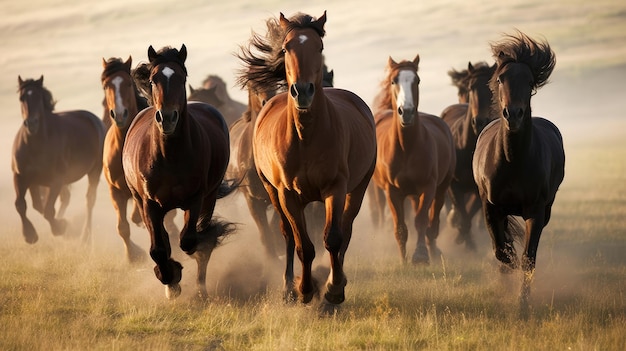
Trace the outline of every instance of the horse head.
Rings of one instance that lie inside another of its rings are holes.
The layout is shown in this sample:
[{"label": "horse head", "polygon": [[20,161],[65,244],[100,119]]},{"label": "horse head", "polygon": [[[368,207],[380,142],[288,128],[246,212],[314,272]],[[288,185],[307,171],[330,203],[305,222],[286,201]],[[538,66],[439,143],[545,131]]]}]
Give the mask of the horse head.
[{"label": "horse head", "polygon": [[547,42],[537,42],[519,31],[517,36],[511,34],[501,42],[492,44],[492,51],[496,60],[497,67],[490,84],[494,96],[495,106],[504,120],[504,124],[507,129],[513,132],[520,130],[525,123],[531,123],[530,99],[537,89],[546,84],[550,75],[554,68],[556,61],[554,54]]},{"label": "horse head", "polygon": [[312,105],[316,90],[322,87],[323,47],[324,25],[326,21],[326,11],[317,21],[306,15],[302,15],[292,20],[287,20],[281,12],[280,17],[280,25],[286,33],[282,46],[289,95],[298,110],[308,110]]},{"label": "horse head", "polygon": [[29,134],[37,134],[40,128],[42,121],[45,116],[53,111],[55,102],[53,101],[51,93],[43,86],[43,75],[37,80],[32,79],[22,80],[21,76],[18,76],[19,89],[18,90],[24,127],[25,127]]},{"label": "horse head", "polygon": [[103,68],[103,72],[101,76],[101,80],[104,91],[106,107],[110,117],[118,128],[127,128],[134,117],[129,114],[136,113],[138,108],[135,93],[135,89],[131,73],[132,57],[130,56],[125,62],[118,58],[112,58],[107,61],[103,58],[102,62]]},{"label": "horse head", "polygon": [[190,92],[188,97],[188,101],[197,101],[207,103],[217,108],[223,105],[225,101],[221,99],[218,95],[216,86],[212,86],[208,88],[203,87],[201,88],[194,88],[189,84],[189,90]]},{"label": "horse head", "polygon": [[173,135],[176,131],[182,114],[186,113],[186,107],[187,103],[185,86],[187,73],[184,63],[187,56],[186,46],[183,44],[180,50],[166,47],[157,52],[150,46],[148,50],[148,55],[150,66],[150,81],[153,106],[156,110],[155,119],[160,132],[165,135]]},{"label": "horse head", "polygon": [[413,124],[418,113],[417,111],[419,102],[419,85],[420,79],[417,73],[420,58],[417,54],[413,61],[402,61],[398,63],[389,57],[387,66],[388,72],[387,80],[384,84],[388,85],[390,90],[391,103],[392,109],[399,118],[401,126],[408,126]]},{"label": "horse head", "polygon": [[489,83],[496,69],[496,65],[489,66],[486,62],[480,62],[474,65],[469,61],[467,72],[467,83],[468,105],[473,130],[475,135],[479,135],[482,130],[492,119],[492,102],[493,94],[489,86]]}]

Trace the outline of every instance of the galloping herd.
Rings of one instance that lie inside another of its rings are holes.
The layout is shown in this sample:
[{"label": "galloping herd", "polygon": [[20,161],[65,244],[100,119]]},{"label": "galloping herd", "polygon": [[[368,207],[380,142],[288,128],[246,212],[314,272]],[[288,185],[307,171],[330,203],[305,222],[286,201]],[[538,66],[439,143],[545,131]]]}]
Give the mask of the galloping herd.
[{"label": "galloping herd", "polygon": [[[477,249],[470,231],[473,216],[482,210],[502,272],[521,268],[524,275],[519,305],[526,310],[541,231],[548,224],[555,195],[564,177],[564,153],[561,133],[549,120],[531,115],[530,97],[547,82],[557,60],[548,43],[535,40],[518,31],[491,45],[495,64],[469,63],[466,70],[448,72],[459,91],[459,101],[436,116],[419,112],[419,55],[410,60],[397,61],[389,57],[382,86],[371,107],[354,93],[333,87],[333,73],[326,68],[323,55],[326,12],[318,18],[300,13],[266,20],[267,33],[254,33],[237,55],[244,67],[237,75],[238,84],[249,92],[247,105],[229,99],[222,80],[213,76],[187,97],[187,48],[148,48],[148,62],[132,68],[132,58],[103,60],[104,115],[101,120],[88,111],[54,112],[54,102],[42,79],[19,79],[19,98],[24,122],[15,138],[12,162],[16,195],[15,205],[21,219],[24,239],[33,245],[38,239],[37,232],[26,215],[26,194],[29,190],[33,207],[47,219],[54,235],[62,235],[68,223],[61,217],[69,199],[68,185],[88,175],[89,181],[84,241],[91,236],[91,215],[101,172],[106,179],[117,218],[117,231],[124,241],[129,262],[143,261],[147,253],[131,240],[126,208],[132,198],[131,222],[145,225],[151,237],[149,255],[156,264],[154,270],[170,298],[179,296],[182,265],[171,257],[174,243],[198,263],[198,294],[206,297],[205,274],[212,251],[235,226],[212,216],[217,200],[238,191],[244,195],[269,260],[276,260],[285,253],[284,300],[307,303],[322,290],[324,304],[331,308],[345,301],[346,276],[343,265],[353,226],[365,196],[370,197],[372,222],[380,227],[387,223],[385,205],[389,207],[402,262],[407,261],[405,211],[412,211],[418,238],[411,260],[414,264],[428,264],[442,254],[437,246],[441,210],[448,201],[448,221],[458,232],[457,242],[470,250]],[[316,249],[328,250],[331,270],[324,288],[320,289],[310,273]],[[184,211],[184,227],[179,230],[173,220],[176,208]],[[295,253],[303,265],[300,280],[295,279],[293,265]],[[517,257],[514,241],[523,242],[522,259]],[[61,198],[61,209],[55,212],[56,197]],[[279,230],[286,246],[281,249]],[[522,217],[523,226],[513,216]]]}]

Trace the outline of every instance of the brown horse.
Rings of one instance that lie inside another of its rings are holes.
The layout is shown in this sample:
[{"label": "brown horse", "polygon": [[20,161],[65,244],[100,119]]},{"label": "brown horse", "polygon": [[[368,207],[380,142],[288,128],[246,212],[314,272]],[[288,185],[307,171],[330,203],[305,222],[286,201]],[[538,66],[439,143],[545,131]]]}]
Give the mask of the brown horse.
[{"label": "brown horse", "polygon": [[492,51],[496,59],[497,69],[491,81],[491,87],[495,97],[494,106],[500,117],[484,128],[477,142],[473,163],[473,171],[482,202],[487,227],[492,238],[496,257],[507,271],[519,267],[510,229],[515,228],[512,224],[517,223],[509,216],[521,216],[526,223],[525,246],[521,265],[524,275],[519,305],[524,316],[527,312],[530,287],[535,270],[537,249],[542,231],[550,220],[551,210],[558,188],[564,177],[565,156],[562,137],[557,127],[545,118],[532,117],[530,101],[536,90],[546,84],[556,62],[555,56],[547,42],[538,42],[519,32],[514,35],[506,36],[502,41],[492,44]]},{"label": "brown horse", "polygon": [[206,270],[210,256],[222,236],[233,228],[230,224],[217,221],[212,218],[217,199],[229,194],[236,188],[223,180],[229,158],[229,137],[227,125],[218,110],[208,104],[193,102],[187,104],[185,84],[187,75],[185,64],[187,48],[183,44],[180,50],[166,47],[157,52],[150,46],[148,50],[149,63],[140,65],[134,72],[134,76],[141,91],[150,92],[152,104],[137,115],[128,130],[123,150],[123,165],[126,181],[135,200],[142,209],[142,216],[151,238],[150,255],[156,264],[154,270],[158,279],[167,286],[166,295],[171,298],[179,295],[182,265],[171,258],[171,248],[163,222],[165,214],[172,209],[179,208],[185,211],[185,223],[180,235],[180,246],[183,251],[194,257],[197,263],[197,286],[200,297],[206,297]]},{"label": "brown horse", "polygon": [[220,111],[229,126],[230,126],[246,111],[247,106],[244,104],[231,98],[228,92],[225,81],[220,77],[216,75],[209,75],[203,82],[202,88],[190,88],[190,94],[188,98],[189,101],[198,101],[207,103],[212,105]]},{"label": "brown horse", "polygon": [[[316,253],[306,227],[304,209],[307,204],[314,201],[323,201],[326,209],[326,220],[324,230],[324,245],[330,254],[331,270],[326,286],[325,301],[333,306],[344,301],[347,281],[343,267],[345,255],[351,238],[353,221],[358,213],[370,178],[375,166],[376,156],[375,128],[371,111],[359,97],[348,91],[322,87],[322,50],[326,13],[317,19],[301,13],[287,20],[281,12],[279,21],[281,50],[274,50],[262,57],[256,57],[247,49],[241,56],[247,67],[247,81],[254,87],[272,87],[286,79],[287,92],[276,95],[262,109],[257,119],[253,140],[254,157],[259,175],[281,220],[281,229],[286,241],[285,299],[292,300],[297,291],[302,302],[309,302],[317,292],[311,273],[311,265]],[[293,262],[295,249],[302,264],[302,276],[298,286],[294,286]]]},{"label": "brown horse", "polygon": [[442,112],[441,117],[449,126],[455,142],[456,156],[455,174],[451,183],[449,193],[452,204],[452,208],[448,216],[449,221],[459,232],[456,243],[465,243],[466,247],[471,250],[476,249],[471,232],[472,219],[481,208],[481,204],[472,171],[472,160],[478,136],[484,127],[497,116],[493,114],[492,103],[493,95],[489,86],[489,82],[496,68],[495,64],[491,66],[484,62],[480,62],[473,65],[469,62],[464,78],[469,102],[451,105]]},{"label": "brown horse", "polygon": [[[26,190],[30,190],[34,207],[40,207],[45,219],[49,222],[53,235],[60,235],[65,232],[67,224],[66,220],[55,216],[55,202],[63,188],[87,175],[88,179],[87,200],[87,214],[82,236],[84,241],[91,239],[92,210],[95,203],[97,188],[102,168],[102,153],[104,134],[104,127],[100,119],[92,113],[82,110],[67,111],[57,113],[53,111],[55,103],[51,93],[43,85],[43,76],[36,80],[18,77],[19,93],[23,122],[14,140],[12,164],[13,178],[16,195],[15,206],[21,218],[24,238],[29,243],[34,243],[39,239],[36,230],[26,215],[27,206],[25,199]],[[44,205],[41,204],[40,186],[49,188]]]},{"label": "brown horse", "polygon": [[[144,259],[146,253],[130,239],[131,230],[126,215],[128,202],[131,198],[131,194],[125,179],[122,164],[122,151],[127,131],[138,112],[149,106],[146,99],[140,96],[139,92],[136,88],[131,75],[132,58],[130,56],[125,62],[118,58],[112,58],[102,61],[103,69],[101,80],[104,92],[104,101],[106,112],[106,119],[110,126],[105,137],[103,156],[103,172],[108,183],[112,202],[117,214],[117,229],[119,236],[123,239],[128,260],[133,263]],[[134,203],[131,219],[137,225],[142,224],[141,213],[136,203]]]},{"label": "brown horse", "polygon": [[418,73],[419,55],[412,61],[402,61],[398,63],[390,57],[386,68],[387,74],[381,85],[381,90],[376,100],[380,103],[374,107],[378,148],[377,163],[373,178],[378,195],[379,214],[384,212],[384,201],[380,195],[384,192],[394,220],[394,232],[400,251],[401,260],[406,261],[406,245],[408,234],[404,213],[404,200],[410,198],[415,216],[414,224],[418,235],[416,248],[412,256],[412,263],[429,263],[430,259],[436,257],[440,254],[436,241],[439,232],[440,212],[445,200],[445,195],[453,176],[456,163],[453,139],[448,126],[439,117],[418,111],[419,95],[419,78]]}]

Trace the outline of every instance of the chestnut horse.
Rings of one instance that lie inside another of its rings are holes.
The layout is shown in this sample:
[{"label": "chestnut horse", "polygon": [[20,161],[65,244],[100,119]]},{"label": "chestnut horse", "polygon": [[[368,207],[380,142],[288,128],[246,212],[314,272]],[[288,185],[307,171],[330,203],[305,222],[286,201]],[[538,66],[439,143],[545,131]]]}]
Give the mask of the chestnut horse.
[{"label": "chestnut horse", "polygon": [[[109,128],[105,137],[103,156],[103,172],[109,186],[111,199],[117,215],[117,229],[119,236],[123,239],[127,257],[130,262],[136,262],[144,259],[146,253],[130,239],[131,230],[126,215],[128,202],[131,198],[131,194],[125,179],[122,163],[122,151],[127,131],[138,112],[149,106],[147,100],[140,95],[131,76],[132,57],[129,57],[125,62],[118,58],[112,58],[102,61],[103,71],[101,75],[101,81],[104,92],[105,117],[103,119],[108,122]],[[143,225],[140,210],[135,202],[134,203],[131,219],[137,225]]]},{"label": "chestnut horse", "polygon": [[[43,86],[43,76],[36,80],[18,77],[19,93],[23,122],[14,139],[12,164],[13,178],[16,195],[15,205],[22,222],[22,232],[27,243],[34,243],[39,239],[36,230],[26,215],[27,205],[25,199],[26,190],[30,191],[33,205],[50,224],[53,235],[61,235],[66,231],[67,221],[55,215],[55,203],[60,192],[67,191],[67,186],[87,175],[88,179],[87,200],[87,214],[82,234],[84,242],[91,239],[92,212],[96,199],[97,188],[102,169],[102,153],[104,134],[104,126],[99,118],[90,112],[81,110],[54,112],[55,103],[49,90]],[[42,204],[41,187],[49,188],[44,205]]]},{"label": "chestnut horse", "polygon": [[171,248],[163,222],[165,214],[172,209],[179,208],[185,211],[185,223],[180,235],[180,246],[183,251],[195,258],[197,265],[197,288],[201,298],[206,297],[206,271],[210,256],[222,236],[232,229],[232,225],[217,221],[212,218],[217,199],[229,194],[236,188],[223,180],[229,158],[229,136],[227,126],[219,111],[207,104],[195,102],[187,104],[185,84],[187,75],[185,64],[187,53],[184,43],[180,50],[166,47],[157,52],[150,46],[148,50],[149,63],[140,65],[133,74],[141,91],[150,93],[152,104],[137,115],[127,132],[122,159],[126,181],[135,200],[142,210],[142,217],[151,237],[150,255],[156,264],[154,270],[158,279],[167,286],[166,294],[170,299],[179,295],[182,265],[171,258]]},{"label": "chestnut horse", "polygon": [[[314,201],[324,201],[326,216],[324,231],[324,244],[330,255],[331,270],[326,285],[325,302],[330,308],[344,301],[347,281],[343,266],[345,255],[351,238],[353,221],[358,213],[376,161],[376,144],[373,117],[366,103],[349,91],[332,88],[323,88],[322,81],[324,25],[326,21],[326,12],[318,20],[301,13],[287,20],[281,12],[278,22],[281,30],[279,49],[256,58],[249,49],[240,56],[246,65],[248,74],[243,80],[254,88],[273,87],[286,80],[287,92],[279,94],[267,102],[257,118],[253,139],[253,151],[258,173],[281,220],[281,229],[286,241],[285,300],[292,300],[296,292],[303,303],[311,301],[317,288],[310,272],[315,250],[306,228],[304,209],[307,204]],[[294,248],[302,264],[302,275],[299,283],[295,287],[293,270]]]},{"label": "chestnut horse", "polygon": [[471,234],[472,219],[481,208],[481,204],[472,171],[472,160],[477,138],[483,128],[496,117],[492,112],[492,99],[493,95],[489,86],[489,82],[496,68],[495,64],[491,66],[484,62],[480,62],[473,65],[469,62],[464,78],[464,83],[469,103],[460,103],[449,106],[442,112],[441,117],[449,126],[455,143],[456,155],[456,164],[455,173],[450,186],[449,194],[452,204],[452,208],[448,215],[449,223],[459,231],[456,241],[458,244],[465,243],[466,247],[472,251],[476,250],[475,242]]},{"label": "chestnut horse", "polygon": [[394,232],[403,263],[406,259],[406,245],[408,234],[404,211],[404,202],[406,198],[410,199],[415,216],[414,223],[418,235],[416,248],[412,256],[412,263],[429,263],[431,258],[440,256],[436,241],[439,232],[440,212],[445,200],[445,196],[453,176],[456,163],[456,157],[453,140],[449,127],[439,117],[418,111],[419,97],[419,77],[417,72],[420,58],[418,54],[413,61],[402,61],[398,63],[389,57],[386,69],[387,74],[381,85],[381,90],[376,99],[379,104],[374,107],[378,148],[376,169],[372,178],[374,182],[379,215],[384,213],[384,199],[380,192],[384,191],[394,222]]},{"label": "chestnut horse", "polygon": [[514,35],[508,35],[502,41],[492,44],[491,49],[498,65],[491,81],[491,87],[495,98],[493,103],[500,117],[484,128],[477,142],[473,163],[473,171],[481,199],[487,227],[492,238],[496,257],[507,271],[519,267],[512,237],[509,231],[514,220],[509,216],[521,216],[525,222],[525,246],[521,264],[524,276],[520,298],[520,306],[523,314],[527,314],[530,288],[535,269],[537,249],[543,228],[548,224],[558,188],[564,177],[565,156],[561,134],[554,124],[542,117],[532,117],[530,101],[536,90],[546,84],[556,62],[555,56],[548,43],[535,41],[519,31]]}]

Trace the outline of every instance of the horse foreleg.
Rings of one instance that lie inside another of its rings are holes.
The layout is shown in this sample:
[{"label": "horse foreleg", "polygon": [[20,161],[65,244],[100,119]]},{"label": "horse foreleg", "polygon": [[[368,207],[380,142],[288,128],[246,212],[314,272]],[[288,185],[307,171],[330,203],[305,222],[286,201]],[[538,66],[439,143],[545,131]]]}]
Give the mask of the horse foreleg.
[{"label": "horse foreleg", "polygon": [[535,215],[525,220],[526,228],[526,236],[525,249],[522,261],[523,278],[520,296],[520,312],[523,317],[527,317],[529,310],[529,302],[532,282],[534,277],[536,262],[536,258],[538,246],[542,231],[544,227],[545,219],[545,213],[543,208],[536,210]]},{"label": "horse foreleg", "polygon": [[171,248],[168,236],[163,225],[164,211],[155,201],[144,201],[142,213],[144,218],[144,222],[150,234],[151,241],[150,256],[156,264],[154,268],[155,276],[166,286],[166,296],[170,299],[179,296],[181,291],[179,283],[182,277],[182,265],[171,258]]},{"label": "horse foreleg", "polygon": [[[289,191],[279,190],[278,197],[281,209],[281,215],[285,217],[290,225],[295,246],[295,250],[302,264],[302,273],[299,284],[296,289],[300,296],[301,302],[306,303],[310,302],[314,295],[318,293],[318,288],[312,277],[312,262],[315,256],[315,251],[314,246],[306,231],[306,223],[304,215],[304,207],[298,198],[296,194]],[[284,222],[284,218],[281,222]]]},{"label": "horse foreleg", "polygon": [[[430,262],[426,239],[429,231],[429,212],[433,202],[433,195],[425,191],[421,196],[411,196],[412,207],[415,214],[414,225],[417,232],[417,241],[415,250],[412,256],[412,264],[429,264]],[[429,245],[431,240],[429,238]]]},{"label": "horse foreleg", "polygon": [[408,230],[405,223],[404,204],[404,197],[396,188],[389,186],[386,192],[387,200],[392,216],[394,223],[394,233],[400,252],[401,259],[403,263],[406,263],[406,245],[408,238]]},{"label": "horse foreleg", "polygon": [[42,214],[44,210],[43,197],[41,190],[46,190],[45,188],[37,185],[33,185],[28,189],[30,193],[31,197],[32,205],[35,210]]},{"label": "horse foreleg", "polygon": [[441,252],[437,246],[437,239],[439,234],[440,224],[440,213],[443,206],[445,202],[445,198],[447,186],[442,186],[436,190],[437,192],[434,198],[430,207],[429,214],[429,222],[427,232],[428,246],[431,259],[439,259],[441,255]]},{"label": "horse foreleg", "polygon": [[483,201],[483,209],[486,225],[492,239],[495,256],[502,264],[500,268],[502,273],[507,273],[516,268],[517,268],[517,258],[513,244],[513,239],[508,237],[506,233],[507,216],[495,206]]},{"label": "horse foreleg", "polygon": [[62,218],[64,217],[65,213],[66,210],[69,205],[69,203],[71,196],[69,185],[65,184],[67,185],[62,186],[59,196],[60,202],[60,207],[58,212],[57,213],[57,217]]},{"label": "horse foreleg", "polygon": [[458,230],[458,234],[455,243],[460,244],[464,243],[469,247],[472,240],[470,236],[471,224],[471,217],[469,217],[466,208],[465,193],[462,188],[458,183],[454,182],[450,186],[448,192],[452,203],[453,209],[450,213],[448,222],[451,223],[454,228]]},{"label": "horse foreleg", "polygon": [[[89,174],[88,179],[88,187],[86,197],[86,218],[83,229],[82,239],[83,243],[87,243],[91,241],[92,237],[91,233],[92,225],[92,221],[93,209],[95,205],[97,193],[97,189],[99,182],[101,171],[101,167],[100,169]],[[62,186],[70,193],[67,189],[67,185]]]},{"label": "horse foreleg", "polygon": [[117,231],[119,236],[123,239],[125,247],[127,258],[129,262],[134,263],[142,261],[145,257],[145,252],[131,240],[130,235],[131,235],[130,226],[126,216],[128,201],[128,194],[124,192],[124,191],[114,187],[110,187],[110,191],[112,203],[117,214]]},{"label": "horse foreleg", "polygon": [[36,231],[31,221],[27,218],[26,214],[27,208],[27,204],[25,198],[26,193],[28,186],[24,182],[19,175],[15,174],[13,179],[14,181],[14,186],[16,194],[15,207],[17,211],[20,216],[22,224],[22,231],[25,241],[30,244],[35,244],[38,240],[38,236]]}]

